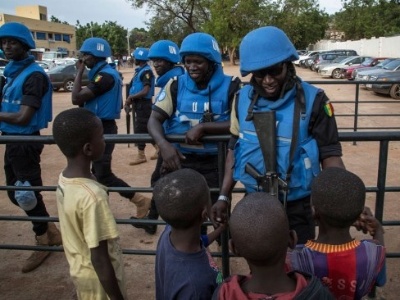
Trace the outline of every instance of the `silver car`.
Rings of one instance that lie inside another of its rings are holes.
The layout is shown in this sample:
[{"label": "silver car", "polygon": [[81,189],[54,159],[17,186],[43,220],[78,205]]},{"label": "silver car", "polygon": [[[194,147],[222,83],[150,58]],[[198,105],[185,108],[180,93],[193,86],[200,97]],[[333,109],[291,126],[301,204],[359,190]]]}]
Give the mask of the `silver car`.
[{"label": "silver car", "polygon": [[323,77],[330,77],[335,79],[339,79],[342,78],[342,71],[341,69],[347,66],[353,65],[359,65],[368,58],[372,58],[369,56],[351,56],[346,59],[343,60],[339,63],[332,64],[328,64],[322,67],[318,70],[318,74],[319,74]]}]

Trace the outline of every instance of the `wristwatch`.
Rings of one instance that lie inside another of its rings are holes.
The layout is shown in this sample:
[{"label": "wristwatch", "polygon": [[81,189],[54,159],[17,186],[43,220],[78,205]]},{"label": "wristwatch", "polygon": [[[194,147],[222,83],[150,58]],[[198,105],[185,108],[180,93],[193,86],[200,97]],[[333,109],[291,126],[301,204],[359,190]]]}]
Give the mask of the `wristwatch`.
[{"label": "wristwatch", "polygon": [[218,201],[223,201],[228,203],[229,205],[230,201],[229,197],[228,197],[224,195],[220,195],[218,198]]}]

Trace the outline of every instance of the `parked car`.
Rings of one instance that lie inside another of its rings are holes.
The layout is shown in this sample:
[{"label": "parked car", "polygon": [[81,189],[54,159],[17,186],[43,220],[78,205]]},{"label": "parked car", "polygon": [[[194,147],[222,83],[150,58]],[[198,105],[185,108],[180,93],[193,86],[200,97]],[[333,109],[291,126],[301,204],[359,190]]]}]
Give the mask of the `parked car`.
[{"label": "parked car", "polygon": [[314,63],[314,61],[315,57],[319,54],[314,54],[316,55],[311,56],[307,59],[305,59],[303,65],[302,63],[302,67],[306,68],[310,68],[310,70],[312,66]]},{"label": "parked car", "polygon": [[299,56],[302,55],[304,55],[309,51],[305,50],[296,50]]},{"label": "parked car", "polygon": [[319,69],[329,64],[334,64],[342,62],[343,60],[348,58],[348,56],[338,56],[338,57],[331,61],[325,61],[319,62],[319,63],[314,65],[313,67],[316,73],[317,72],[318,74]]},{"label": "parked car", "polygon": [[357,69],[369,67],[372,67],[385,60],[387,58],[385,57],[376,57],[374,58],[366,59],[364,62],[357,66],[355,65],[349,66],[342,68],[342,77],[347,79],[350,80],[354,80],[354,70]]},{"label": "parked car", "polygon": [[36,61],[37,64],[43,68],[45,72],[48,72],[50,69],[50,64],[49,64],[46,62],[40,61]]},{"label": "parked car", "polygon": [[364,71],[359,73],[359,80],[368,81],[370,78],[370,76],[376,76],[382,73],[395,71],[400,70],[400,58],[398,58],[391,61],[381,68],[368,71]]},{"label": "parked car", "polygon": [[322,68],[319,69],[318,72],[322,77],[331,77],[335,79],[339,79],[343,76],[342,75],[341,69],[347,66],[355,65],[359,65],[360,64],[367,59],[371,57],[367,56],[351,56],[338,63],[332,64],[328,64]]},{"label": "parked car", "polygon": [[328,51],[331,53],[335,53],[340,54],[343,56],[358,56],[358,54],[355,50],[349,49],[333,49]]},{"label": "parked car", "polygon": [[[73,88],[74,82],[77,72],[76,66],[73,64],[64,65],[55,67],[47,72],[48,75],[53,86],[53,91],[58,91],[61,87],[66,91],[71,92]],[[87,85],[89,82],[88,74],[88,70],[86,67],[82,76],[82,85]]]},{"label": "parked car", "polygon": [[[342,54],[329,52],[324,53],[325,52],[317,54],[313,57],[313,63],[311,64],[310,69],[314,71],[318,71],[319,66],[322,64],[330,63],[331,62],[337,58],[340,57],[347,57],[345,56],[340,55]],[[316,68],[317,64],[318,66],[316,70]]]},{"label": "parked car", "polygon": [[373,67],[368,67],[360,69],[356,69],[353,71],[355,80],[360,81],[362,81],[367,80],[367,76],[370,74],[373,74],[375,71],[384,67],[391,62],[397,59],[398,58],[387,58]]},{"label": "parked car", "polygon": [[390,95],[393,99],[400,100],[400,70],[395,71],[386,72],[376,75],[371,75],[369,79],[371,82],[366,85],[367,89],[379,94],[383,94]]},{"label": "parked car", "polygon": [[293,62],[295,65],[304,67],[305,65],[305,60],[306,60],[314,55],[319,53],[320,52],[322,51],[310,51],[308,52],[304,55],[300,55],[298,60],[297,60]]}]

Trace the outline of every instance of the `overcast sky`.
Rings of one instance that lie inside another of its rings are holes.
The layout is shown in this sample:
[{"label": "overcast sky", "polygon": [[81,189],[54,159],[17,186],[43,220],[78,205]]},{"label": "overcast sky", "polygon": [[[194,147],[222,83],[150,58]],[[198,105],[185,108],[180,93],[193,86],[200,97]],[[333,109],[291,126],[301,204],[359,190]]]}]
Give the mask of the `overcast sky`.
[{"label": "overcast sky", "polygon": [[[77,20],[83,25],[91,22],[95,22],[102,24],[106,21],[116,22],[117,24],[129,29],[146,27],[144,22],[150,18],[145,9],[137,10],[132,9],[127,0],[66,0],[62,1],[58,0],[0,0],[0,12],[7,14],[15,15],[15,7],[26,5],[39,5],[47,7],[49,19],[53,15],[62,21],[66,21],[71,25],[75,25]],[[331,14],[340,10],[341,6],[340,1],[324,0],[319,0],[320,4],[320,8]]]}]

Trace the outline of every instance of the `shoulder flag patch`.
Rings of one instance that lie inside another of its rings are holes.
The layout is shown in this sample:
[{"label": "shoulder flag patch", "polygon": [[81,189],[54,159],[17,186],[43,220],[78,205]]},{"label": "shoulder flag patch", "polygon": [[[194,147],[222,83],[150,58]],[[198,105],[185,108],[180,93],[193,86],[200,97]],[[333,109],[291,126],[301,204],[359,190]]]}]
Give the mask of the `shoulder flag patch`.
[{"label": "shoulder flag patch", "polygon": [[101,75],[96,75],[95,80],[94,78],[94,82],[96,82],[96,83],[101,81],[102,77]]},{"label": "shoulder flag patch", "polygon": [[148,81],[150,79],[150,75],[151,74],[147,73],[146,72],[145,77]]},{"label": "shoulder flag patch", "polygon": [[324,108],[325,113],[330,117],[332,117],[334,113],[334,109],[332,103],[331,105],[331,101],[330,103],[329,101],[325,103]]}]

